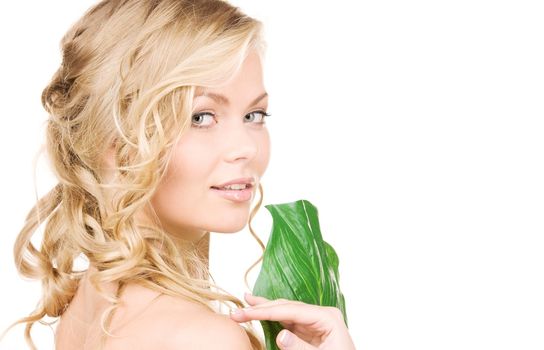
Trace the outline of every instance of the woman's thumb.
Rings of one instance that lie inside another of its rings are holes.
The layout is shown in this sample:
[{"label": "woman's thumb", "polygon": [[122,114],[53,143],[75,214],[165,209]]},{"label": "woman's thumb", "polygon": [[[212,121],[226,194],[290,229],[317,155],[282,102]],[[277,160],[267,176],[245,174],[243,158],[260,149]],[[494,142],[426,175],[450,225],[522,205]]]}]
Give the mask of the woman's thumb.
[{"label": "woman's thumb", "polygon": [[316,349],[316,348],[297,337],[297,336],[288,330],[284,329],[278,335],[276,339],[277,344],[281,350],[312,350]]}]

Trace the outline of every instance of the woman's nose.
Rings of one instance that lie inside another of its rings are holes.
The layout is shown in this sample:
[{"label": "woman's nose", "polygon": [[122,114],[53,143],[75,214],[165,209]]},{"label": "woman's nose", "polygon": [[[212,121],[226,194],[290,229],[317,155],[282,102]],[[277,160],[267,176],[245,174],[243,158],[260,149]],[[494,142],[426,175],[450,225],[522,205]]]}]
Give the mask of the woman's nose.
[{"label": "woman's nose", "polygon": [[259,147],[258,144],[258,133],[250,129],[250,128],[247,124],[242,122],[242,123],[231,126],[227,132],[228,136],[225,139],[225,145],[226,152],[225,157],[227,161],[232,162],[242,159],[246,159],[248,161],[252,160],[258,152]]}]

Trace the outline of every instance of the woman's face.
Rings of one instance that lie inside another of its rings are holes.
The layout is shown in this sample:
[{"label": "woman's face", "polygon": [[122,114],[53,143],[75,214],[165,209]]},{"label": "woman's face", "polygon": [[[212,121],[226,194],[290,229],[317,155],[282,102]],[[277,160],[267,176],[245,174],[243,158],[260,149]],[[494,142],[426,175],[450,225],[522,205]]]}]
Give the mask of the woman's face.
[{"label": "woman's face", "polygon": [[[270,156],[270,140],[267,128],[264,124],[268,103],[264,86],[260,59],[257,53],[251,52],[245,60],[241,69],[235,77],[220,88],[212,89],[196,88],[191,129],[182,136],[176,146],[165,177],[152,199],[152,205],[163,226],[169,233],[181,238],[193,240],[201,237],[206,231],[227,233],[240,231],[248,222],[250,209],[261,179],[268,165]],[[211,188],[240,178],[250,178],[253,182],[252,187],[247,191],[219,190]],[[224,99],[212,95],[224,95]]]}]

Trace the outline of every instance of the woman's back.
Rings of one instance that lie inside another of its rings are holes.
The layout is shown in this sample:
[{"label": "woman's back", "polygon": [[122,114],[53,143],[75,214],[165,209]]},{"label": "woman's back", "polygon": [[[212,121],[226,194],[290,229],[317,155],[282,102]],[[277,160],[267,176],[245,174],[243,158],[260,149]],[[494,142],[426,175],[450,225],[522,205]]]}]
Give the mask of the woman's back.
[{"label": "woman's back", "polygon": [[[126,286],[120,298],[122,305],[115,312],[108,329],[115,337],[108,337],[104,345],[103,350],[122,349],[140,350],[149,349],[178,349],[182,348],[199,349],[211,349],[215,348],[228,349],[251,349],[250,341],[242,327],[225,315],[214,313],[202,306],[179,297],[168,296],[135,284],[131,284]],[[101,334],[101,316],[110,305],[92,286],[87,277],[81,280],[77,291],[69,306],[60,318],[55,337],[57,350],[74,349],[90,350],[99,349]],[[116,290],[112,284],[103,287],[111,292]]]}]

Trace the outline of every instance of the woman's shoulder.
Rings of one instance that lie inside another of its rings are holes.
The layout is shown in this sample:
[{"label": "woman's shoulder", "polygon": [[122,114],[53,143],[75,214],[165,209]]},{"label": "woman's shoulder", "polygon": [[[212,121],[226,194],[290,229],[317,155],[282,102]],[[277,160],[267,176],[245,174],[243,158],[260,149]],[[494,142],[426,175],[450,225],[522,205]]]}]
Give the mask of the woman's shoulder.
[{"label": "woman's shoulder", "polygon": [[251,349],[251,344],[243,327],[226,315],[216,313],[201,305],[181,298],[167,295],[160,295],[148,306],[143,314],[135,319],[131,326],[126,328],[126,333],[134,336],[125,337],[132,343],[131,348],[135,345],[139,349],[202,349]]},{"label": "woman's shoulder", "polygon": [[[177,297],[167,296],[161,296],[162,300],[158,300],[150,317],[145,320],[149,327],[154,327],[156,336],[164,337],[162,349],[252,349],[248,336],[242,327],[228,316],[216,313],[203,306]],[[155,320],[159,320],[160,326],[150,326]]]}]

